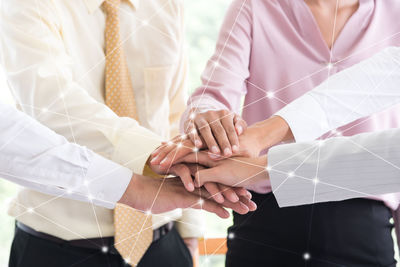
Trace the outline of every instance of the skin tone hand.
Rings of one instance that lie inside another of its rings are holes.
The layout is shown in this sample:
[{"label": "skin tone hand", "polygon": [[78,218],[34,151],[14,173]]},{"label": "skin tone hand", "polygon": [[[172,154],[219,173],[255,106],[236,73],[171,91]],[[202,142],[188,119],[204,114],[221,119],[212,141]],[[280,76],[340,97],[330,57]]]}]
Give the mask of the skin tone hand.
[{"label": "skin tone hand", "polygon": [[[233,203],[240,202],[249,208],[250,211],[254,211],[256,208],[250,200],[252,196],[246,189],[238,187],[232,188],[224,185],[220,185],[211,182],[204,185],[204,188],[208,191],[215,201],[219,203],[223,203],[226,199]],[[171,174],[181,178],[182,182],[187,190],[192,193],[195,190],[194,183],[192,176],[201,167],[196,164],[176,164],[171,166],[167,168],[149,163],[149,165],[154,172],[163,175],[167,174]]]},{"label": "skin tone hand", "polygon": [[240,146],[238,137],[247,129],[247,124],[240,116],[228,110],[212,110],[199,113],[194,107],[190,112],[190,116],[184,124],[185,132],[195,146],[200,149],[206,147],[215,155],[223,155],[227,157],[239,151],[239,146]]},{"label": "skin tone hand", "polygon": [[145,211],[150,211],[155,214],[167,212],[179,208],[185,209],[186,208],[202,209],[215,214],[222,218],[228,218],[231,214],[224,208],[230,208],[241,214],[246,214],[249,210],[242,202],[233,203],[225,200],[222,204],[216,202],[212,200],[210,195],[205,189],[201,188],[192,192],[188,192],[182,185],[180,178],[172,178],[158,179],[134,174],[125,192],[119,201],[119,203],[124,204],[138,210]]},{"label": "skin tone hand", "polygon": [[196,187],[200,187],[209,182],[214,182],[231,186],[244,186],[244,187],[252,185],[270,178],[266,169],[267,165],[267,157],[263,156],[255,158],[247,158],[235,157],[217,161],[212,160],[204,153],[199,153],[196,157],[192,154],[189,155],[180,160],[183,162],[187,162],[191,163],[196,162],[204,166],[209,167],[198,171],[195,175],[195,183]]},{"label": "skin tone hand", "polygon": [[[248,128],[238,137],[240,145],[238,151],[232,155],[234,156],[247,157],[258,157],[261,151],[284,141],[287,142],[295,140],[289,126],[284,119],[278,116],[274,116],[266,120],[257,123]],[[159,165],[163,168],[170,166],[178,161],[183,157],[191,153],[198,151],[198,148],[194,146],[191,140],[186,136],[177,136],[169,142],[164,144],[153,152],[151,163],[155,165]],[[209,151],[210,158],[219,160],[224,158]]]}]

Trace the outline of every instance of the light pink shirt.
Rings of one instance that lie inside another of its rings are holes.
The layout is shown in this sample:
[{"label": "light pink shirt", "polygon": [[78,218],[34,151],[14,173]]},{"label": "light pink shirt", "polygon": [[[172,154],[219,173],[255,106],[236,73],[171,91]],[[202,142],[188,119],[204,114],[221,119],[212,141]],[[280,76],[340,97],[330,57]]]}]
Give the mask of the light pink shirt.
[{"label": "light pink shirt", "polygon": [[[193,107],[204,109],[229,109],[241,113],[242,97],[245,97],[242,115],[249,125],[269,117],[292,101],[315,87],[335,73],[351,66],[389,46],[400,46],[400,0],[360,0],[359,8],[348,21],[330,50],[323,39],[315,19],[304,0],[235,0],[229,9],[220,33],[215,53],[210,60],[202,76],[202,84],[190,98],[188,108],[182,121],[188,116],[188,110]],[[348,136],[363,132],[399,127],[399,118],[393,110],[344,126],[339,131]],[[393,194],[380,197],[391,207],[396,209],[399,198]],[[269,185],[257,186],[258,193],[265,193],[270,191]]]}]

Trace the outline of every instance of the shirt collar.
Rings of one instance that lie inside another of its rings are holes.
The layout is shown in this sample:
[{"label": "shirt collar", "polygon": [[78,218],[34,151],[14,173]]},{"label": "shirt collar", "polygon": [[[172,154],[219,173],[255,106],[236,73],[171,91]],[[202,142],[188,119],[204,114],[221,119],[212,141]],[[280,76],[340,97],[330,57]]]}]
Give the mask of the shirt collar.
[{"label": "shirt collar", "polygon": [[[84,0],[85,3],[88,9],[89,13],[93,13],[97,8],[99,8],[104,1],[105,0]],[[140,0],[125,0],[127,1],[131,4],[133,8],[138,9]]]}]

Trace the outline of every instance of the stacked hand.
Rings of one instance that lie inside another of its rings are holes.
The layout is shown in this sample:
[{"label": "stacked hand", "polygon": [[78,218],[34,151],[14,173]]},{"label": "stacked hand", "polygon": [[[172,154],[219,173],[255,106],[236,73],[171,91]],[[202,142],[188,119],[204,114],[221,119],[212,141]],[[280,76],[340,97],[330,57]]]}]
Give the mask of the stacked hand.
[{"label": "stacked hand", "polygon": [[[225,193],[216,193],[216,191],[229,192],[238,186],[245,187],[264,179],[269,179],[266,170],[267,158],[259,156],[261,151],[281,142],[293,140],[293,136],[287,123],[280,117],[272,117],[264,121],[255,124],[250,127],[238,116],[226,111],[209,111],[197,114],[192,113],[191,117],[184,123],[186,131],[184,135],[176,137],[163,145],[153,152],[151,164],[163,170],[184,164],[189,167],[194,163],[198,164],[195,171],[190,167],[185,177],[180,176],[187,189],[191,190],[194,186],[204,186],[214,197],[217,196],[220,203]],[[192,180],[195,175],[195,181]]]}]

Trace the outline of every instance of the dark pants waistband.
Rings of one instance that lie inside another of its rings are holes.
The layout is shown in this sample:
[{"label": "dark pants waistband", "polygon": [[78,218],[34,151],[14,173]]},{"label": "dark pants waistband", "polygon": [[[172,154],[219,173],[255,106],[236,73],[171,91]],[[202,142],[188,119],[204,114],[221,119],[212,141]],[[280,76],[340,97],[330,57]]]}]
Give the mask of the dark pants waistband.
[{"label": "dark pants waistband", "polygon": [[[91,249],[99,249],[106,248],[108,253],[114,254],[118,254],[117,250],[114,247],[114,237],[93,238],[83,239],[70,240],[70,241],[66,240],[41,232],[39,232],[26,225],[22,223],[17,221],[16,226],[18,229],[36,237],[50,241],[59,244],[64,244],[69,245],[75,247]],[[170,222],[158,228],[153,231],[153,242],[157,241],[167,234],[172,230],[174,226],[174,222]]]}]

